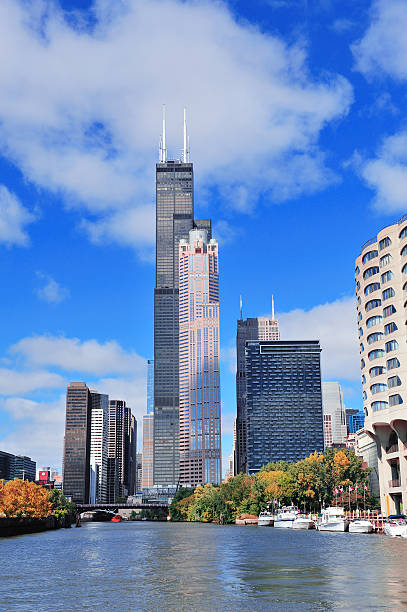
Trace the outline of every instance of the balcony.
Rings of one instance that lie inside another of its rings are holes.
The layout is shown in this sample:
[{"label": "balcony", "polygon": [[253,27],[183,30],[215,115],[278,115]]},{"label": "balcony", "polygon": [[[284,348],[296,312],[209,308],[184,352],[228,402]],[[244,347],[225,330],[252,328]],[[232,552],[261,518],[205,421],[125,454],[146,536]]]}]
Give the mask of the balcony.
[{"label": "balcony", "polygon": [[399,479],[395,479],[397,480],[389,480],[388,483],[389,488],[396,488],[401,487],[401,480]]},{"label": "balcony", "polygon": [[386,448],[386,454],[390,454],[393,453],[398,452],[399,448],[398,449],[398,444],[394,444]]}]

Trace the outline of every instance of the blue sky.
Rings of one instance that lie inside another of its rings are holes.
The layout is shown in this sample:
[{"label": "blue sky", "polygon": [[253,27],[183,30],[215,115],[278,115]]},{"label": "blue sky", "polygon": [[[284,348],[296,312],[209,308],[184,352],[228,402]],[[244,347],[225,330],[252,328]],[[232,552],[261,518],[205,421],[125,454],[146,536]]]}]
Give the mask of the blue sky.
[{"label": "blue sky", "polygon": [[403,0],[232,0],[228,3],[161,0],[32,1],[3,0],[0,7],[0,50],[4,61],[0,68],[0,285],[1,296],[0,375],[0,449],[31,455],[39,464],[61,466],[65,385],[71,380],[82,380],[115,398],[126,399],[140,421],[145,408],[145,360],[153,355],[154,223],[154,168],[159,142],[161,103],[167,104],[169,155],[177,158],[182,146],[182,108],[187,107],[196,185],[195,217],[211,217],[220,246],[223,434],[223,456],[230,454],[235,406],[234,383],[234,337],[241,293],[246,317],[270,313],[273,293],[283,338],[320,338],[324,380],[341,380],[347,406],[361,407],[358,345],[354,312],[354,261],[366,239],[407,212],[407,135],[405,111],[407,88],[407,2]]}]

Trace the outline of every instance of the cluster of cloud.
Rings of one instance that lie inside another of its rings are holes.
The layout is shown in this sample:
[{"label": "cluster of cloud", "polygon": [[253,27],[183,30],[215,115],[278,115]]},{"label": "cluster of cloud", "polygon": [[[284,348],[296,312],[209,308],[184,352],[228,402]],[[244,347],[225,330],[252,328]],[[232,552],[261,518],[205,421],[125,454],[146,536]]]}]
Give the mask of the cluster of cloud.
[{"label": "cluster of cloud", "polygon": [[39,298],[44,301],[53,304],[57,304],[67,299],[70,295],[69,289],[63,287],[54,279],[52,277],[41,272],[37,272],[37,277],[43,281],[43,285],[36,290],[36,293]]},{"label": "cluster of cloud", "polygon": [[8,190],[4,185],[0,185],[0,244],[4,244],[9,247],[14,245],[25,247],[29,245],[29,237],[25,227],[35,220],[35,215],[22,205],[16,195]]},{"label": "cluster of cloud", "polygon": [[[0,65],[0,152],[19,167],[27,179],[64,197],[66,205],[84,210],[83,226],[93,241],[112,240],[144,249],[153,243],[152,191],[155,150],[151,144],[158,142],[161,104],[167,102],[169,154],[179,158],[182,138],[182,107],[187,105],[193,144],[193,158],[198,164],[201,184],[221,186],[233,207],[235,193],[258,193],[258,182],[278,200],[325,187],[334,177],[325,167],[323,154],[318,146],[319,133],[328,123],[346,114],[352,101],[352,88],[341,75],[313,76],[308,69],[306,53],[301,44],[289,46],[281,39],[236,19],[226,5],[212,0],[199,3],[176,0],[94,0],[91,21],[85,22],[90,13],[65,14],[56,3],[3,0],[0,6],[0,54],[8,60]],[[243,210],[250,205],[243,196],[238,205]],[[174,68],[167,70],[169,48]]]}]

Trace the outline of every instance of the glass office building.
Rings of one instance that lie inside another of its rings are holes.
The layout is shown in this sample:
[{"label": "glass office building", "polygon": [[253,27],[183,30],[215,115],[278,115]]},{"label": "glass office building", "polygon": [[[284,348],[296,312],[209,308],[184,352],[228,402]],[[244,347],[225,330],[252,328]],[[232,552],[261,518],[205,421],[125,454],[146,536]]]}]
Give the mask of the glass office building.
[{"label": "glass office building", "polygon": [[283,460],[291,462],[299,461],[315,451],[322,452],[324,448],[323,417],[321,383],[320,356],[321,349],[318,341],[248,341],[246,345],[247,433],[247,471],[251,474],[256,473],[266,462]]}]

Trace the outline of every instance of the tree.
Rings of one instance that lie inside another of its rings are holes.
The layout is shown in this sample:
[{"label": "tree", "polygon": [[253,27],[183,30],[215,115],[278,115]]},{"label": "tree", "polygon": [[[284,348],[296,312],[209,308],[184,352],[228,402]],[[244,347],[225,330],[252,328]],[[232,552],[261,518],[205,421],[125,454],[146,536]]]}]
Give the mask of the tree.
[{"label": "tree", "polygon": [[76,508],[75,504],[68,500],[63,494],[61,490],[56,489],[52,489],[49,493],[49,500],[51,504],[52,514],[56,517],[57,521],[60,526],[64,526],[69,519],[67,518],[69,517],[73,518],[76,512]]},{"label": "tree", "polygon": [[26,480],[15,479],[2,484],[0,491],[0,514],[4,514],[7,517],[25,517],[44,518],[48,516],[52,513],[52,505],[49,498],[49,491],[41,486]]},{"label": "tree", "polygon": [[169,514],[172,521],[181,521],[185,520],[185,516],[181,511],[181,507],[179,507],[179,502],[184,499],[190,497],[193,493],[193,489],[189,488],[180,487],[176,493],[169,507]]}]

